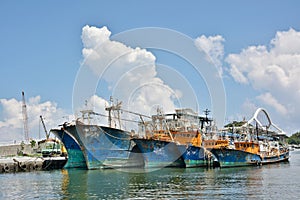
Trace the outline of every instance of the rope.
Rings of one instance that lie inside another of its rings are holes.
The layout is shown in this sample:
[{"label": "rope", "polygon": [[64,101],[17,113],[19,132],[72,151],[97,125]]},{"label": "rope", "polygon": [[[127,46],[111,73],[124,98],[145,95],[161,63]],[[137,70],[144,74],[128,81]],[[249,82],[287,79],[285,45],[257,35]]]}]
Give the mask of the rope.
[{"label": "rope", "polygon": [[[46,169],[53,163],[51,162],[54,160],[51,159],[47,166],[41,168]],[[45,161],[44,160],[44,162],[45,162]]]},{"label": "rope", "polygon": [[104,133],[108,135],[113,138],[121,140],[132,140],[130,139],[124,138],[120,138],[112,135],[105,131],[100,127],[96,127],[102,130],[103,132]]},{"label": "rope", "polygon": [[[123,118],[121,118],[120,119],[121,120],[131,122],[139,123],[141,121],[127,119]],[[124,110],[120,109],[123,111],[127,112],[141,116],[143,116],[149,118],[151,117],[140,114]],[[94,115],[96,115],[104,117],[109,117],[109,116],[104,114],[98,113],[93,112]],[[111,118],[115,119],[119,119],[120,118],[117,117],[111,116]]]}]

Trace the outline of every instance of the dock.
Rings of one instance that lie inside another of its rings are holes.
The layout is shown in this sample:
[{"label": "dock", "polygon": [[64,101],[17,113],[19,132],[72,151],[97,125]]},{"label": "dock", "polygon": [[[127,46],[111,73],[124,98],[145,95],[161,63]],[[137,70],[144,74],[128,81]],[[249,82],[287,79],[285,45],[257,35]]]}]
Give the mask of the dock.
[{"label": "dock", "polygon": [[0,173],[7,173],[22,172],[37,171],[48,170],[59,169],[63,168],[63,167],[67,161],[67,158],[63,157],[34,157],[20,156],[16,156],[14,157],[0,157]]},{"label": "dock", "polygon": [[68,159],[63,156],[55,156],[43,157],[42,154],[36,154],[35,148],[38,147],[33,147],[29,144],[24,144],[23,146],[20,144],[10,144],[8,145],[4,145],[0,146],[0,173],[10,173],[21,172],[38,171],[45,170],[62,169],[66,163]]}]

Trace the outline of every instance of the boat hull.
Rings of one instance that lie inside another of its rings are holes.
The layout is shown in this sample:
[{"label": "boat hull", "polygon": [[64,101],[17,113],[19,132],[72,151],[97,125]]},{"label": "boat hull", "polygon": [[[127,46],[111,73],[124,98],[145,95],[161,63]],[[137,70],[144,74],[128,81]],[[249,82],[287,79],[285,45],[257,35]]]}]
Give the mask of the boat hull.
[{"label": "boat hull", "polygon": [[87,168],[86,163],[84,155],[78,143],[75,139],[75,138],[70,135],[62,129],[54,129],[50,131],[64,144],[68,154],[68,160],[64,168]]},{"label": "boat hull", "polygon": [[42,166],[43,170],[47,170],[62,169],[68,161],[68,159],[64,157],[49,157],[45,159],[44,160],[43,164]]},{"label": "boat hull", "polygon": [[208,165],[207,160],[205,154],[205,149],[202,147],[190,146],[182,145],[178,145],[178,147],[182,153],[182,156],[184,160],[186,169],[187,168],[198,167],[204,167]]},{"label": "boat hull", "polygon": [[210,150],[211,152],[216,158],[217,159],[220,166],[221,167],[240,167],[245,166],[260,165],[262,160],[260,156],[256,154],[251,153],[239,150],[222,148],[218,149],[213,148],[213,149]]},{"label": "boat hull", "polygon": [[175,167],[185,167],[185,163],[182,154],[175,143],[173,142],[149,139],[133,139],[140,153],[142,153],[144,160],[144,167],[147,168],[154,168]]},{"label": "boat hull", "polygon": [[111,168],[119,168],[134,167],[135,163],[129,160],[130,150],[132,149],[131,138],[129,132],[118,129],[94,125],[85,125],[80,123],[75,126],[68,127],[64,127],[76,138],[80,145],[84,155],[88,169]]},{"label": "boat hull", "polygon": [[275,163],[288,161],[289,159],[289,151],[285,151],[287,152],[284,152],[278,155],[274,156],[261,156],[262,158],[262,162],[261,162],[263,165]]}]

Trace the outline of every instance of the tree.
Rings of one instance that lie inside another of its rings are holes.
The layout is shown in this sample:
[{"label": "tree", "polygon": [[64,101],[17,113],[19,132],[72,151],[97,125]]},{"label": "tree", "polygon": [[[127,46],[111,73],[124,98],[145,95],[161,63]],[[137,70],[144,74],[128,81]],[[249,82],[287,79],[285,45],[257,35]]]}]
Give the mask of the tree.
[{"label": "tree", "polygon": [[294,144],[299,145],[300,143],[300,132],[297,132],[295,133],[287,139],[287,142],[290,144]]},{"label": "tree", "polygon": [[36,141],[35,140],[31,140],[30,142],[31,146],[31,148],[34,148],[36,144]]}]

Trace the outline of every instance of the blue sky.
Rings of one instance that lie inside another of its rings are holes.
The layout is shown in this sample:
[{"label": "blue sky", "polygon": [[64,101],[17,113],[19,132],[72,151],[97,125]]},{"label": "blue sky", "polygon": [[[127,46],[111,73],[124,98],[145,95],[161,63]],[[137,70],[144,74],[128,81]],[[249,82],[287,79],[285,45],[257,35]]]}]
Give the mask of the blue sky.
[{"label": "blue sky", "polygon": [[[251,116],[253,109],[245,109],[245,103],[250,102],[251,106],[265,107],[258,99],[263,94],[270,94],[276,97],[268,87],[254,84],[257,79],[249,79],[248,84],[238,81],[228,72],[231,66],[237,63],[236,59],[227,62],[226,58],[231,54],[240,55],[243,49],[253,46],[264,45],[269,51],[272,47],[271,40],[275,38],[277,32],[286,32],[293,28],[296,32],[300,30],[300,24],[299,1],[189,1],[185,2],[173,1],[30,1],[9,1],[1,0],[0,5],[0,50],[1,60],[0,99],[14,99],[21,101],[21,91],[25,90],[26,98],[40,96],[40,103],[49,101],[64,114],[72,113],[72,95],[75,78],[83,60],[82,52],[83,44],[81,37],[84,25],[94,26],[99,28],[106,26],[113,35],[130,29],[146,27],[161,27],[176,30],[194,39],[203,35],[207,37],[220,35],[223,39],[224,54],[221,59],[223,70],[223,80],[227,95],[226,118],[231,119],[241,120],[242,116]],[[267,105],[267,109],[270,113],[273,121],[283,129],[292,132],[298,130],[297,120],[300,116],[296,114],[285,117],[275,109],[274,106]],[[10,129],[3,127],[7,120],[12,117],[7,114],[3,102],[0,106],[1,134]],[[286,105],[286,101],[277,99],[279,104]],[[162,62],[168,58],[162,55]],[[160,59],[156,51],[152,52]],[[210,106],[204,103],[203,108]],[[173,61],[165,61],[171,65]]]}]

